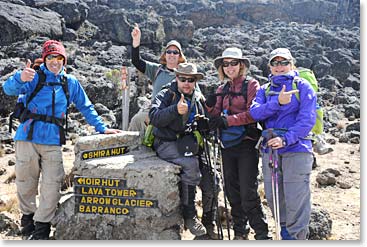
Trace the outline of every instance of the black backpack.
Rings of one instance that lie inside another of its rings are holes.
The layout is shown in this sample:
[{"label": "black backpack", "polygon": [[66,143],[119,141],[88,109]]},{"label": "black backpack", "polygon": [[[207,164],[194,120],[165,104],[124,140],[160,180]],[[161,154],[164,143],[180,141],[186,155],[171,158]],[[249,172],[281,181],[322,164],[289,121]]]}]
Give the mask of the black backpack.
[{"label": "black backpack", "polygon": [[[31,67],[36,70],[39,79],[36,87],[27,100],[25,107],[23,102],[17,102],[15,106],[14,111],[10,114],[9,119],[9,132],[12,132],[13,119],[18,119],[22,123],[29,119],[33,119],[30,126],[30,130],[27,137],[27,140],[33,140],[33,135],[34,123],[37,121],[42,121],[51,123],[55,124],[59,127],[60,141],[61,146],[66,143],[66,137],[68,126],[67,120],[68,116],[68,111],[70,102],[69,99],[70,97],[68,87],[68,81],[66,76],[61,76],[61,82],[46,82],[46,76],[42,70],[39,70],[39,62],[36,58],[34,65]],[[65,119],[61,118],[54,117],[55,111],[55,91],[53,91],[52,98],[52,116],[45,115],[33,113],[28,110],[28,105],[38,93],[45,85],[52,86],[61,85],[64,92],[67,102],[66,114]]]}]

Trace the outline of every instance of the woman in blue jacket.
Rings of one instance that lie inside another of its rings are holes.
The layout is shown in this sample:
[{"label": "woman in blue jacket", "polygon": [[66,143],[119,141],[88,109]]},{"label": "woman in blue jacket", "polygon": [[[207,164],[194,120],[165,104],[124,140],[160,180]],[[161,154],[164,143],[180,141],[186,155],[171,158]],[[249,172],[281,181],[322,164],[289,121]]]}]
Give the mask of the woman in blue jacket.
[{"label": "woman in blue jacket", "polygon": [[298,73],[294,69],[294,59],[288,49],[284,48],[278,48],[271,52],[269,61],[270,71],[269,80],[270,84],[266,84],[260,88],[251,106],[250,111],[251,116],[257,121],[263,121],[266,129],[273,129],[273,133],[278,133],[278,135],[267,137],[263,143],[262,164],[266,197],[274,215],[273,195],[271,179],[272,179],[272,168],[269,166],[270,150],[275,150],[278,152],[279,176],[278,182],[279,192],[279,217],[282,239],[298,239],[303,240],[308,238],[309,230],[308,231],[311,210],[310,189],[310,175],[312,168],[312,141],[306,138],[314,125],[316,120],[316,95],[308,82],[298,77]]},{"label": "woman in blue jacket", "polygon": [[[31,63],[28,59],[26,69],[17,72],[4,83],[3,90],[7,95],[20,96],[18,100],[23,103],[25,110],[20,118],[20,123],[14,138],[16,145],[16,164],[15,168],[16,176],[17,195],[22,216],[21,221],[21,233],[25,236],[33,235],[29,239],[48,239],[50,231],[50,221],[54,217],[60,197],[60,189],[64,176],[61,145],[65,143],[64,123],[68,103],[74,103],[76,107],[84,116],[89,124],[95,127],[96,131],[107,134],[119,133],[121,130],[107,128],[98,115],[79,82],[74,76],[66,74],[64,70],[67,60],[65,49],[61,42],[49,40],[43,44],[42,57],[43,61],[38,72],[30,67]],[[36,202],[39,179],[42,172],[38,208]],[[37,93],[31,97],[32,92],[36,91],[38,82],[45,84]],[[62,83],[67,83],[67,90],[63,88]]]}]

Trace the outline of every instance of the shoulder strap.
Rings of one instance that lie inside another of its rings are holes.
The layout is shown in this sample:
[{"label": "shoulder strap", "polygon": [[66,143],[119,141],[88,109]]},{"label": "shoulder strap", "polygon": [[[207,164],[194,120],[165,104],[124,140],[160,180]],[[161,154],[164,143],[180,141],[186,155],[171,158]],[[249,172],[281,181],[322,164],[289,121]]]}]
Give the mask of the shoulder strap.
[{"label": "shoulder strap", "polygon": [[[303,80],[300,78],[301,77],[295,76],[292,83],[292,89],[294,90],[298,89],[298,85],[299,81]],[[297,93],[295,93],[295,95],[298,101],[300,102],[300,97],[299,92]]]},{"label": "shoulder strap", "polygon": [[70,96],[68,88],[68,80],[66,76],[62,76],[61,79],[62,83],[61,85],[67,100],[67,109],[70,103]]},{"label": "shoulder strap", "polygon": [[224,96],[229,94],[234,95],[236,96],[241,95],[247,100],[248,82],[249,81],[253,78],[252,77],[246,76],[242,83],[241,92],[229,92],[229,86],[230,88],[229,82],[226,83],[223,88],[221,93],[215,95],[219,96],[224,97]]},{"label": "shoulder strap", "polygon": [[163,65],[159,65],[159,66],[154,76],[152,83],[155,81],[161,71],[163,71]]},{"label": "shoulder strap", "polygon": [[29,103],[37,94],[42,88],[44,85],[45,79],[46,81],[46,76],[42,70],[38,70],[37,72],[38,76],[38,81],[36,87],[33,91],[28,99],[27,98],[26,105],[26,109]]},{"label": "shoulder strap", "polygon": [[242,94],[245,99],[246,102],[247,100],[247,96],[248,86],[248,82],[252,80],[253,78],[249,76],[246,76],[242,83]]},{"label": "shoulder strap", "polygon": [[268,96],[270,91],[271,83],[269,82],[265,84],[264,83],[265,92],[265,96]]}]

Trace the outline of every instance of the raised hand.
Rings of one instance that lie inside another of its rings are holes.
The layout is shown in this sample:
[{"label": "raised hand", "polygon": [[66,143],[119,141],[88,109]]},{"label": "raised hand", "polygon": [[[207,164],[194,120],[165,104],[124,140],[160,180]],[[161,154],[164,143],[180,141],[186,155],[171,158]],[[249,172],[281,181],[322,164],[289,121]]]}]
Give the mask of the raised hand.
[{"label": "raised hand", "polygon": [[31,68],[31,62],[28,58],[27,61],[25,69],[22,71],[21,75],[21,78],[22,82],[27,82],[32,81],[36,73],[36,71],[35,70]]},{"label": "raised hand", "polygon": [[133,41],[132,45],[133,45],[134,48],[138,47],[140,45],[141,33],[141,32],[137,23],[134,24],[134,28],[131,33],[131,34]]},{"label": "raised hand", "polygon": [[280,93],[278,97],[278,101],[280,105],[284,105],[290,103],[291,101],[292,94],[298,93],[299,91],[298,89],[287,91],[285,91],[286,87],[287,86],[283,85],[282,90],[281,89]]},{"label": "raised hand", "polygon": [[185,100],[184,97],[183,93],[182,95],[181,93],[181,97],[177,105],[177,109],[179,114],[182,115],[186,114],[188,111],[188,105]]}]

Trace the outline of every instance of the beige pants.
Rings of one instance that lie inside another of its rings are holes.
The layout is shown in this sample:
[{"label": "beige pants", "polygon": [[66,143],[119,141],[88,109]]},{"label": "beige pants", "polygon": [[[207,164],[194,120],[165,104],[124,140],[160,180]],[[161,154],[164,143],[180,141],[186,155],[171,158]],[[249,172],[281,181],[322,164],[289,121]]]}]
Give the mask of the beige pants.
[{"label": "beige pants", "polygon": [[149,118],[148,113],[149,115],[149,109],[140,109],[132,118],[129,125],[128,130],[129,131],[139,131],[141,136],[145,136],[144,135],[146,128],[149,123]]},{"label": "beige pants", "polygon": [[[59,146],[33,144],[35,143],[20,141],[16,141],[16,164],[15,168],[16,176],[17,195],[19,202],[19,206],[22,214],[26,214],[35,213],[33,220],[41,222],[50,222],[54,216],[56,211],[56,208],[60,198],[60,190],[64,175],[61,147]],[[36,205],[36,196],[38,193],[38,186],[41,174],[39,206]]]}]

